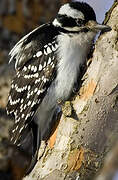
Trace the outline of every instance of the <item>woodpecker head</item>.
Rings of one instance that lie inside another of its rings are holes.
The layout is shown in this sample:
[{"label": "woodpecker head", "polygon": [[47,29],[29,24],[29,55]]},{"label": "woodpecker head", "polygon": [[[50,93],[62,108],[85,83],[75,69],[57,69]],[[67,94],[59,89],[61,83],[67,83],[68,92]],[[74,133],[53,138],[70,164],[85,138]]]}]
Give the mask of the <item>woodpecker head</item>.
[{"label": "woodpecker head", "polygon": [[68,3],[62,6],[59,11],[57,16],[53,22],[53,25],[59,27],[63,28],[63,29],[74,33],[81,32],[86,32],[90,31],[96,33],[102,30],[107,31],[111,30],[111,28],[109,26],[100,24],[96,22],[96,16],[94,11],[92,7],[90,7],[87,3],[81,2],[70,2],[72,3]]}]

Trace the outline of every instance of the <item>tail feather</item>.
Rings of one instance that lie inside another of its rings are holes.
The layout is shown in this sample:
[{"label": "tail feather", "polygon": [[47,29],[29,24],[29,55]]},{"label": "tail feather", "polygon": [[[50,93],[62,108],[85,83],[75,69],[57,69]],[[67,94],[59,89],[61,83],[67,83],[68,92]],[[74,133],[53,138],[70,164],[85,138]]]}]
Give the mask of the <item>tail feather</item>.
[{"label": "tail feather", "polygon": [[[36,115],[36,121],[34,121],[38,124],[40,133],[41,135],[41,140],[47,140],[49,137],[51,133],[53,126],[55,125],[56,119],[55,115],[57,111],[57,107],[56,106],[52,108],[48,111],[44,110],[46,109],[42,110],[42,108],[40,111],[40,108]],[[43,112],[44,111],[46,112]]]},{"label": "tail feather", "polygon": [[[47,141],[47,138],[48,140],[52,132],[52,130],[55,125],[57,119],[56,117],[57,111],[57,107],[53,107],[55,108],[50,109],[50,111],[46,111],[44,114],[43,110],[41,111],[39,110],[36,114],[34,118],[27,127],[22,133],[22,135],[19,144],[19,148],[20,148],[25,152],[27,153],[28,152],[31,157],[31,160],[30,165],[28,169],[25,174],[26,175],[28,175],[32,170],[37,162],[38,157],[38,153],[41,143],[42,139],[43,140]],[[45,112],[45,109],[44,110]]]}]

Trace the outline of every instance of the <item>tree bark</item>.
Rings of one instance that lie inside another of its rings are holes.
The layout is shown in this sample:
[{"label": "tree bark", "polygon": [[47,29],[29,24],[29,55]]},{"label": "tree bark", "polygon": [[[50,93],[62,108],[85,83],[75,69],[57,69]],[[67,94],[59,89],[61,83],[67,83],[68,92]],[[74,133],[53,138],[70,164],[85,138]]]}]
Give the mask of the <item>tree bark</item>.
[{"label": "tree bark", "polygon": [[[44,150],[44,151],[42,156],[37,163],[34,169],[29,176],[25,177],[24,180],[76,180],[80,180],[78,179],[85,180],[92,179],[103,163],[105,155],[112,147],[116,141],[118,134],[118,3],[116,0],[113,6],[107,15],[107,24],[112,27],[112,31],[100,35],[100,36],[96,43],[94,52],[91,61],[92,61],[85,74],[83,78],[84,80],[79,92],[79,93],[71,102],[67,102],[64,108],[67,112],[62,115],[59,125],[57,129],[56,140],[55,144],[51,145],[51,149],[48,144]],[[72,103],[73,109],[71,106]]]}]

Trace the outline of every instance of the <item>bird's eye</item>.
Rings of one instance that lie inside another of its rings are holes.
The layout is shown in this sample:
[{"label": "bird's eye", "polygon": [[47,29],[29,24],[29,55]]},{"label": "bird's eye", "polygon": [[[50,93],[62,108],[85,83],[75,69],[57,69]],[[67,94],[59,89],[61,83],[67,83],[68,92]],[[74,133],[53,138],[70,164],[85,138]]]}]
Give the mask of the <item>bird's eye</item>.
[{"label": "bird's eye", "polygon": [[57,20],[61,23],[63,27],[75,27],[76,25],[77,24],[75,19],[71,17],[69,17],[65,15],[58,15],[57,18]]},{"label": "bird's eye", "polygon": [[84,20],[80,19],[77,19],[76,22],[78,26],[80,26],[84,24]]}]

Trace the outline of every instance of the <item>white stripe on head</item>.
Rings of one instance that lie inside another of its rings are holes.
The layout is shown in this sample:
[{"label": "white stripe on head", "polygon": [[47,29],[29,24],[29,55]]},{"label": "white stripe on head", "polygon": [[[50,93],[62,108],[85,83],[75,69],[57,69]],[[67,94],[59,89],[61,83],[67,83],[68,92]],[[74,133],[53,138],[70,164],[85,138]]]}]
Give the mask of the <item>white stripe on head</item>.
[{"label": "white stripe on head", "polygon": [[84,20],[84,14],[80,11],[77,10],[70,7],[69,3],[64,5],[60,8],[60,9],[58,13],[58,14],[63,15],[67,15],[73,18],[79,18]]},{"label": "white stripe on head", "polygon": [[61,23],[56,19],[54,19],[53,24],[54,26],[61,27]]}]

